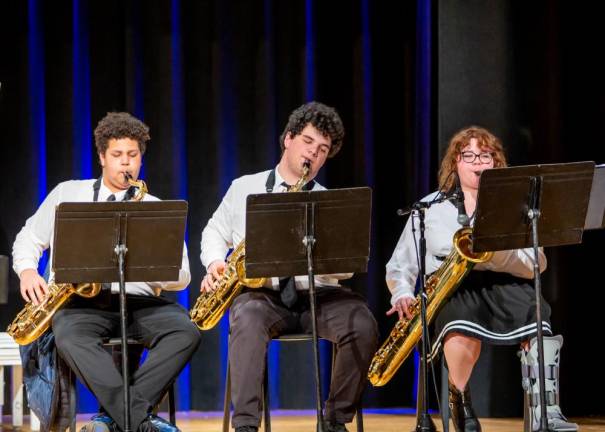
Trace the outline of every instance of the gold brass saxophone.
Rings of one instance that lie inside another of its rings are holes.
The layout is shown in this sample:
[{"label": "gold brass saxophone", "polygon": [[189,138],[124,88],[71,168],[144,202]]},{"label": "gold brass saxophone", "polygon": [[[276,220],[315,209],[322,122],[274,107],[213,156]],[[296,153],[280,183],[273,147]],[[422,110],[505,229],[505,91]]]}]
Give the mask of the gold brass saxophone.
[{"label": "gold brass saxophone", "polygon": [[[28,302],[8,327],[7,332],[15,341],[18,345],[26,345],[34,341],[47,331],[51,324],[53,315],[71,296],[75,294],[85,298],[92,298],[99,294],[102,288],[102,283],[80,283],[76,284],[66,283],[57,283],[53,282],[48,284],[48,293],[42,302],[38,305]],[[147,186],[143,180],[133,180],[132,176],[128,173],[124,173],[125,177],[128,181],[130,185],[138,189],[136,195],[131,199],[134,201],[141,201],[147,192]]]},{"label": "gold brass saxophone", "polygon": [[[473,253],[471,249],[471,241],[472,229],[467,227],[458,230],[453,236],[453,249],[436,272],[428,278],[425,291],[427,297],[426,316],[428,325],[445,302],[456,289],[463,279],[477,263],[489,261],[493,257],[493,252]],[[420,313],[420,299],[417,295],[416,302],[409,308],[413,318],[408,319],[404,318],[398,321],[387,339],[373,357],[368,373],[368,380],[375,386],[382,386],[389,382],[393,376],[420,340],[422,333]]]},{"label": "gold brass saxophone", "polygon": [[[213,328],[218,322],[232,303],[236,296],[240,293],[244,286],[251,288],[260,288],[265,284],[266,278],[247,278],[245,272],[245,240],[242,240],[234,249],[227,259],[225,268],[219,280],[215,281],[215,290],[211,292],[202,292],[190,312],[191,321],[195,323],[200,330],[208,330]],[[303,171],[302,175],[295,185],[290,188],[287,192],[297,192],[301,190],[307,181],[310,169],[310,165],[307,161],[303,166]]]}]

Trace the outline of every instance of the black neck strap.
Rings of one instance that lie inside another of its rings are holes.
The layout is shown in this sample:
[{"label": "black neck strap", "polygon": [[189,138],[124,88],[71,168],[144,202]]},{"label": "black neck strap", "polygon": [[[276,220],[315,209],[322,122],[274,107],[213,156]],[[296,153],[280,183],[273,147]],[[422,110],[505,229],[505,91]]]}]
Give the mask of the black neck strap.
[{"label": "black neck strap", "polygon": [[[102,180],[102,177],[99,177],[95,182],[93,185],[93,190],[94,192],[93,197],[93,201],[96,202],[98,201],[98,198]],[[136,191],[134,186],[130,186],[128,190],[126,192],[123,198],[123,201],[127,201],[134,197]]]},{"label": "black neck strap", "polygon": [[[266,181],[265,187],[267,193],[272,193],[275,185],[275,180],[276,176],[275,172],[275,168],[270,171],[270,172]],[[315,184],[315,180],[312,180],[304,185],[302,189],[302,190],[307,191],[311,190],[314,188]]]},{"label": "black neck strap", "polygon": [[94,193],[93,197],[93,201],[96,202],[98,201],[99,191],[101,186],[102,178],[103,177],[99,177],[95,182],[93,185],[93,189]]}]

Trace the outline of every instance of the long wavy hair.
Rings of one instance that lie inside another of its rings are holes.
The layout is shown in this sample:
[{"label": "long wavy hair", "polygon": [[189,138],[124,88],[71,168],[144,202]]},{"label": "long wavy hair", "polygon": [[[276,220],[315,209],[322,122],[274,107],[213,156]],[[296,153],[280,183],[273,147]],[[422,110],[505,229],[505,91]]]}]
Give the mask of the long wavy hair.
[{"label": "long wavy hair", "polygon": [[472,138],[477,138],[479,148],[483,151],[492,153],[494,164],[494,168],[507,167],[507,162],[503,147],[499,139],[493,134],[484,128],[476,126],[469,126],[459,131],[451,138],[445,155],[442,160],[438,175],[439,183],[439,189],[443,191],[448,191],[452,189],[454,185],[455,179],[452,174],[457,171],[457,163],[462,149],[469,145]]}]

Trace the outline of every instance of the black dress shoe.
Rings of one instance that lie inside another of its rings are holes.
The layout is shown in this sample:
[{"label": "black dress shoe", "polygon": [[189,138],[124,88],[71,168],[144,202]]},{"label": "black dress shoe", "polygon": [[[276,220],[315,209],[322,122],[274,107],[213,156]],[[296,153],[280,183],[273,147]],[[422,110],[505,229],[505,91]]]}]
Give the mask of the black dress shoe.
[{"label": "black dress shoe", "polygon": [[324,421],[324,432],[348,432],[344,424],[343,423],[333,422]]},{"label": "black dress shoe", "polygon": [[474,412],[472,405],[470,392],[468,385],[462,393],[449,381],[449,405],[451,416],[456,432],[481,432],[481,426]]},{"label": "black dress shoe", "polygon": [[247,426],[240,426],[235,428],[235,432],[256,432],[258,431],[258,427],[245,425]]}]

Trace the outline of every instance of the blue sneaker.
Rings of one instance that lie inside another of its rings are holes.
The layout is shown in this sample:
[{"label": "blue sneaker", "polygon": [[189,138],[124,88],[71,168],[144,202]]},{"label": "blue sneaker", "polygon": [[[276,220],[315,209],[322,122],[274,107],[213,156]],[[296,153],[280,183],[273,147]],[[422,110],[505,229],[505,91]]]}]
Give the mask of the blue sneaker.
[{"label": "blue sneaker", "polygon": [[108,425],[114,423],[113,419],[103,412],[102,412],[98,414],[97,414],[92,417],[91,416],[91,421],[97,421],[102,422]]},{"label": "blue sneaker", "polygon": [[156,432],[181,432],[177,427],[166,420],[154,414],[149,414],[145,420],[142,425],[146,424],[151,431]]},{"label": "blue sneaker", "polygon": [[117,427],[115,423],[111,417],[104,413],[100,413],[93,416],[88,423],[81,428],[80,432],[117,432]]}]

